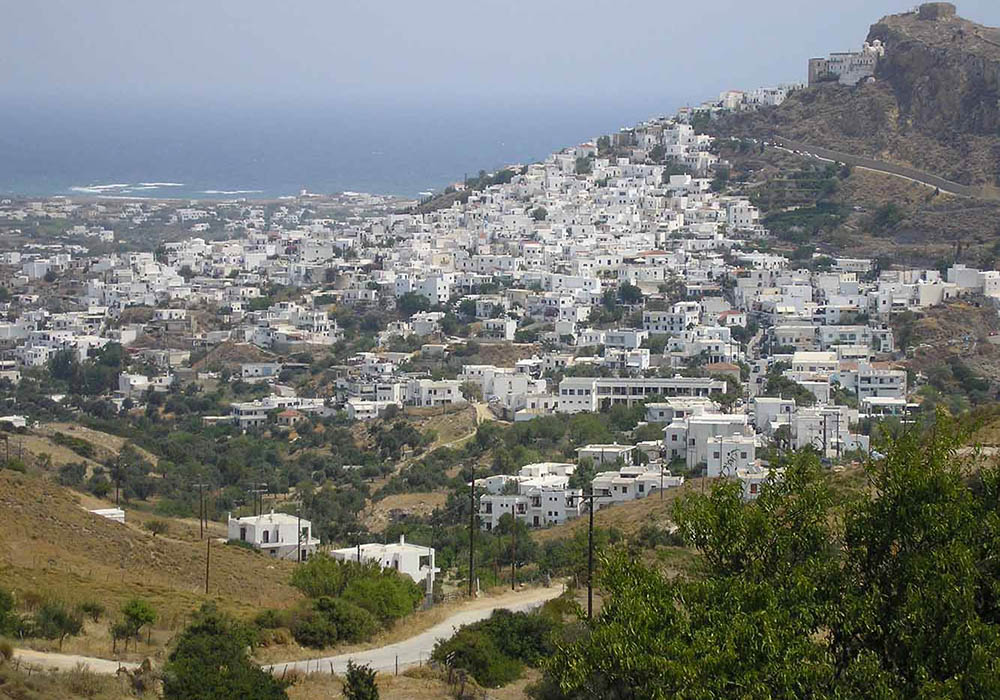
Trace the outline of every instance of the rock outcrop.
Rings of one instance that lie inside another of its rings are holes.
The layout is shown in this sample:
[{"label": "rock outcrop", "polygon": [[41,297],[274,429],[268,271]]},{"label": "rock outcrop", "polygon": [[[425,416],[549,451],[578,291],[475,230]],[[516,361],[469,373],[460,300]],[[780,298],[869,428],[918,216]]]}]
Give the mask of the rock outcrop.
[{"label": "rock outcrop", "polygon": [[897,101],[902,128],[910,125],[930,136],[948,141],[965,134],[998,136],[1000,130],[1000,31],[958,17],[951,3],[928,3],[916,12],[887,16],[871,27],[868,40],[881,40],[887,49],[877,67],[876,76],[890,85]]}]

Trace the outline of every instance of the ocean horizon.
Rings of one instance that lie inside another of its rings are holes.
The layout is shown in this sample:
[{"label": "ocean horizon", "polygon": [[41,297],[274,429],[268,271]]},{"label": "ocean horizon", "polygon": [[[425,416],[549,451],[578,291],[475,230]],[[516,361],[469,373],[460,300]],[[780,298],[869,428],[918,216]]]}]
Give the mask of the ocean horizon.
[{"label": "ocean horizon", "polygon": [[25,103],[7,111],[0,132],[0,196],[84,196],[207,199],[231,198],[270,199],[297,194],[304,189],[321,195],[349,191],[416,198],[483,170],[490,171],[509,164],[535,162],[560,149],[658,115],[672,114],[681,103],[667,97],[630,103],[584,99],[571,101],[515,102],[488,99],[435,103],[403,101],[374,104],[332,100],[312,105],[201,106],[155,105],[83,105],[53,101]]}]

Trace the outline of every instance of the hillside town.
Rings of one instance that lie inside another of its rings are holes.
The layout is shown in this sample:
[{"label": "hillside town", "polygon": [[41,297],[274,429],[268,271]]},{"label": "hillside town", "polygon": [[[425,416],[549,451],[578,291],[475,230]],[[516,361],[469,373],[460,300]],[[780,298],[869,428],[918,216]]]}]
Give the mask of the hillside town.
[{"label": "hillside town", "polygon": [[[519,424],[544,415],[607,411],[615,406],[645,406],[644,423],[659,427],[662,437],[632,445],[588,446],[578,458],[600,468],[591,484],[613,501],[640,498],[684,482],[684,475],[731,476],[740,480],[749,499],[768,475],[765,447],[814,448],[828,461],[869,450],[870,424],[886,416],[903,418],[916,407],[909,398],[919,377],[907,372],[890,323],[895,317],[972,295],[985,301],[1000,298],[1000,273],[955,265],[947,270],[879,269],[873,260],[822,256],[795,261],[766,250],[769,234],[748,198],[728,194],[713,139],[679,119],[657,119],[555,153],[539,163],[511,167],[451,186],[438,198],[386,215],[322,218],[309,195],[271,205],[247,201],[191,203],[60,199],[0,202],[0,222],[11,227],[42,221],[66,221],[61,240],[4,252],[3,380],[13,383],[67,354],[83,364],[114,343],[125,350],[129,366],[106,397],[115,412],[141,411],[152,396],[220,378],[199,359],[225,348],[236,358],[224,377],[260,386],[254,399],[230,402],[228,414],[202,416],[205,423],[229,422],[247,432],[316,415],[366,422],[403,407],[439,407],[480,401],[497,418]],[[506,510],[538,528],[581,515],[583,490],[569,487],[575,464],[528,464],[513,475],[490,479],[480,509],[486,529]],[[187,227],[191,236],[161,243],[155,250],[90,254],[88,242],[114,240],[113,228],[157,214]],[[297,380],[318,354],[332,353],[335,381],[321,385]],[[462,350],[472,345],[510,348],[505,365],[461,362]],[[375,309],[387,315],[384,326],[363,330],[371,342],[358,347],[359,328],[343,326],[344,318]]]}]

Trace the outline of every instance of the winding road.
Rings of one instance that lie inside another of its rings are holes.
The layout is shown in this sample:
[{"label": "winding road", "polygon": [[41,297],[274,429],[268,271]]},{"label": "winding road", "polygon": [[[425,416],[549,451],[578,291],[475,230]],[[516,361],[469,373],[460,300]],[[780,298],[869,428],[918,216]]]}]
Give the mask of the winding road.
[{"label": "winding road", "polygon": [[[288,670],[345,674],[348,661],[370,665],[375,671],[393,671],[427,661],[436,642],[451,637],[458,628],[487,618],[496,610],[526,611],[540,606],[546,602],[561,595],[564,589],[561,584],[546,588],[532,588],[517,592],[473,601],[441,622],[426,630],[401,641],[376,648],[308,660],[293,660],[265,665],[265,669],[275,674],[281,674]],[[114,675],[122,668],[133,670],[140,664],[93,657],[16,648],[13,659],[21,665],[37,669],[68,671],[83,666],[96,673]]]},{"label": "winding road", "polygon": [[473,602],[467,607],[427,630],[402,641],[377,648],[307,660],[271,664],[263,667],[276,675],[287,671],[345,673],[349,660],[358,664],[366,664],[376,671],[388,671],[415,665],[427,660],[437,641],[451,637],[459,627],[486,619],[496,610],[526,611],[540,606],[563,593],[563,586],[558,585],[548,588],[537,588],[492,599],[481,599]]}]

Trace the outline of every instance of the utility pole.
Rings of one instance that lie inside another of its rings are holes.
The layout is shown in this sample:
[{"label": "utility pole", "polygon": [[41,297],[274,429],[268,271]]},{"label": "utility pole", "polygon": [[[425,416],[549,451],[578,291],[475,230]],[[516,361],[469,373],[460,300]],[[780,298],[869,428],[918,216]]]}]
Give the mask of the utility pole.
[{"label": "utility pole", "polygon": [[203,489],[210,485],[203,483],[200,483],[192,485],[197,487],[199,491],[199,516],[200,538],[204,540],[204,531],[207,520],[207,516],[204,498],[204,494]]},{"label": "utility pole", "polygon": [[593,605],[593,589],[592,585],[593,569],[593,538],[594,520],[595,500],[598,496],[593,493],[593,489],[591,486],[591,493],[580,498],[584,501],[589,501],[588,549],[588,576],[587,580],[588,592],[588,602],[587,611],[588,621],[592,619]]},{"label": "utility pole", "polygon": [[252,487],[249,492],[253,500],[254,515],[263,515],[263,495],[266,491],[267,484],[262,482],[261,483],[254,482],[250,483]]},{"label": "utility pole", "polygon": [[121,470],[121,452],[119,452],[116,458],[115,481],[115,497],[116,507],[119,507],[120,503],[120,492]]},{"label": "utility pole", "polygon": [[3,438],[5,444],[6,452],[6,463],[9,464],[10,462],[9,438],[7,435],[6,435],[4,435]]},{"label": "utility pole", "polygon": [[356,559],[358,564],[360,565],[362,561],[361,554],[361,536],[366,532],[361,530],[353,531],[347,534],[354,537],[356,542]]},{"label": "utility pole", "polygon": [[828,452],[827,447],[827,414],[824,409],[824,413],[822,414],[823,430],[823,437],[822,441],[823,447],[823,460],[827,457]]},{"label": "utility pole", "polygon": [[516,572],[515,568],[516,554],[516,546],[517,542],[516,535],[516,516],[515,512],[516,502],[516,496],[511,505],[512,525],[512,540],[511,563],[511,590],[514,592],[515,588]]},{"label": "utility pole", "polygon": [[301,522],[301,506],[299,506],[296,511],[297,519],[297,562],[301,563],[302,559],[301,544],[302,535]]},{"label": "utility pole", "polygon": [[206,559],[205,582],[205,595],[208,595],[209,589],[210,558],[211,554],[211,537],[209,537],[206,542],[207,542]]},{"label": "utility pole", "polygon": [[475,490],[475,480],[474,475],[475,471],[473,468],[470,472],[470,500],[469,545],[469,570],[468,593],[469,597],[473,598],[474,572],[475,574],[474,557],[475,529],[476,519]]},{"label": "utility pole", "polygon": [[838,409],[835,415],[835,434],[834,438],[835,442],[836,454],[837,459],[839,460],[841,456],[841,443],[839,429],[840,417],[840,410]]}]

